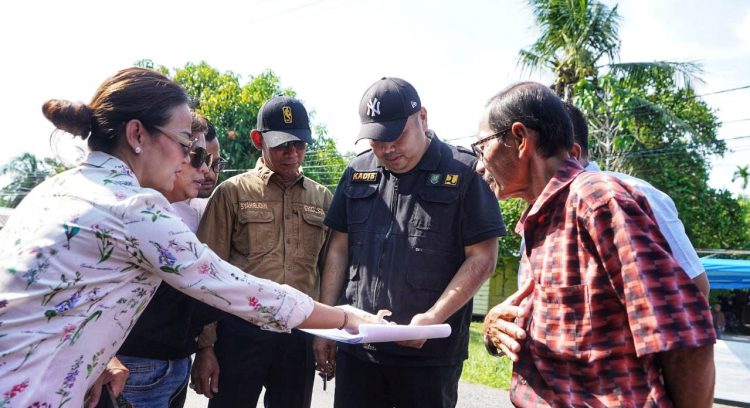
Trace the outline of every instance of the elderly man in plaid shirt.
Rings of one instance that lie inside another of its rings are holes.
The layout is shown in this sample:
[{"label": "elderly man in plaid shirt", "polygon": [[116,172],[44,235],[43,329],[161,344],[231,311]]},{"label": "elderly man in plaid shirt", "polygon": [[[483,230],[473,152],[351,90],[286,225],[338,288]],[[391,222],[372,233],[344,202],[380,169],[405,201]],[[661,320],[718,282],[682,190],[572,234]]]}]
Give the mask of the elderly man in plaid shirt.
[{"label": "elderly man in plaid shirt", "polygon": [[573,142],[572,126],[560,99],[542,84],[519,82],[491,98],[479,127],[479,139],[472,147],[481,160],[477,168],[500,200],[518,196],[529,203],[515,230],[526,239],[527,246],[522,256],[522,267],[529,277],[516,294],[491,310],[485,320],[485,340],[490,352],[506,355],[514,361],[510,400],[517,406],[564,406],[711,407],[714,383],[713,345],[715,341],[710,312],[705,298],[682,270],[657,226],[645,196],[614,177],[600,172],[587,172],[568,154]]}]

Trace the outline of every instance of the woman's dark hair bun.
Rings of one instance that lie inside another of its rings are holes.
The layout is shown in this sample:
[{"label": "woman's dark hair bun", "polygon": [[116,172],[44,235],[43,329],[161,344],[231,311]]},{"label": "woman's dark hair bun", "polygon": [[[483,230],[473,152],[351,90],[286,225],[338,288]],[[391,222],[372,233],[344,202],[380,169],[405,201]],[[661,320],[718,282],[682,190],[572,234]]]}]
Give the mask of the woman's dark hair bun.
[{"label": "woman's dark hair bun", "polygon": [[45,117],[55,125],[55,127],[76,136],[86,139],[89,135],[92,129],[92,111],[86,103],[78,102],[73,102],[65,100],[52,99],[45,102],[42,107],[42,111]]}]

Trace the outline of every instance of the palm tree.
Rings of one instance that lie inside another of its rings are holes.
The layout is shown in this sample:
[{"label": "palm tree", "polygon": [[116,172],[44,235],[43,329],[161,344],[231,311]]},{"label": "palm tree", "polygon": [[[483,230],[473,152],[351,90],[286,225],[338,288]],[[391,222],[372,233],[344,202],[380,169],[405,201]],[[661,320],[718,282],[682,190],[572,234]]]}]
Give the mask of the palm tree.
[{"label": "palm tree", "polygon": [[[619,36],[619,23],[621,19],[615,6],[611,8],[596,0],[528,0],[540,30],[540,35],[529,49],[521,50],[519,54],[519,64],[525,70],[551,70],[555,75],[555,82],[550,86],[563,100],[574,101],[583,109],[589,119],[592,153],[602,160],[605,168],[616,171],[631,172],[633,168],[632,153],[644,147],[638,132],[629,131],[624,124],[631,120],[647,121],[651,117],[670,123],[676,134],[695,134],[699,133],[664,105],[650,100],[640,90],[654,88],[654,80],[674,82],[678,89],[685,89],[692,92],[692,85],[701,71],[696,63],[664,61],[620,63],[619,58],[620,43]],[[588,100],[582,101],[578,100],[585,89]],[[622,109],[612,109],[614,105]]]},{"label": "palm tree", "polygon": [[618,33],[620,17],[617,13],[617,7],[610,9],[606,6],[595,1],[581,0],[528,0],[541,32],[539,37],[529,50],[520,50],[519,62],[525,69],[536,70],[549,68],[557,75],[553,87],[557,94],[567,100],[572,99],[572,85],[585,78],[594,78],[598,76],[597,62],[605,55],[609,61],[614,61],[618,56],[620,44]]},{"label": "palm tree", "polygon": [[745,190],[750,182],[750,176],[749,165],[743,166],[738,166],[733,175],[732,182],[739,179],[741,181],[742,189]]},{"label": "palm tree", "polygon": [[540,36],[528,50],[519,51],[519,64],[530,71],[548,69],[555,73],[555,83],[551,86],[562,99],[569,100],[573,98],[573,86],[583,79],[596,83],[600,70],[604,68],[618,77],[641,82],[657,71],[670,74],[676,78],[686,87],[691,87],[696,74],[700,73],[700,69],[695,63],[664,61],[619,63],[620,42],[619,37],[619,23],[621,18],[617,12],[617,6],[610,8],[596,0],[528,0],[540,31]]}]

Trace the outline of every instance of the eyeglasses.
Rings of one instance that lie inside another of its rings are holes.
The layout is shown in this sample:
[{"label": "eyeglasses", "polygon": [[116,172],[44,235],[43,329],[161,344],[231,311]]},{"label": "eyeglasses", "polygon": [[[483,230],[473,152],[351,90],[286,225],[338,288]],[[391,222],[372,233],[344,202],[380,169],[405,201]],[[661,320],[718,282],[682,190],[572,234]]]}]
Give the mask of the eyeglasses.
[{"label": "eyeglasses", "polygon": [[161,133],[167,136],[174,141],[180,145],[182,149],[185,156],[189,155],[196,140],[197,139],[191,139],[183,134],[175,133],[167,130],[159,126],[154,127]]},{"label": "eyeglasses", "polygon": [[191,166],[199,170],[204,163],[205,163],[208,168],[212,168],[213,156],[204,148],[199,146],[193,148],[190,152],[190,162]]},{"label": "eyeglasses", "polygon": [[218,159],[214,160],[211,166],[210,165],[211,170],[215,173],[219,173],[220,172],[225,168],[229,161],[220,157]]},{"label": "eyeglasses", "polygon": [[483,160],[483,145],[487,142],[493,139],[501,137],[507,133],[511,130],[511,128],[507,128],[497,132],[489,135],[470,145],[473,151],[479,160]]},{"label": "eyeglasses", "polygon": [[286,150],[290,147],[294,148],[294,149],[299,151],[305,149],[307,145],[307,143],[303,141],[289,141],[280,144],[272,148],[275,149],[279,149]]}]

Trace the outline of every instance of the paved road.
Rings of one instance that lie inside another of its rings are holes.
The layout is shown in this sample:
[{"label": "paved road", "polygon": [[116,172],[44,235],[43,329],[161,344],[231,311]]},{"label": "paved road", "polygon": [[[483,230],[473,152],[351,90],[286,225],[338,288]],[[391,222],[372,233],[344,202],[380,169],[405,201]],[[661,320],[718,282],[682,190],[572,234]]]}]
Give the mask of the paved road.
[{"label": "paved road", "polygon": [[[457,406],[459,408],[509,408],[513,407],[508,398],[508,391],[475,384],[461,382],[459,386],[459,400]],[[312,404],[312,408],[328,408],[333,407],[333,392],[335,385],[335,381],[330,381],[326,392],[322,391],[322,383],[320,379],[316,377],[316,383],[314,389]],[[204,397],[196,394],[190,389],[185,407],[188,408],[206,408],[208,400]],[[724,405],[715,403],[712,408],[727,408],[741,406],[741,404],[734,405]],[[258,403],[257,408],[263,408],[262,401]]]},{"label": "paved road", "polygon": [[[465,383],[461,382],[459,386],[459,398],[457,406],[460,408],[510,408],[512,405],[509,400],[507,391],[488,387],[481,385]],[[329,381],[326,392],[322,391],[322,380],[316,377],[316,382],[314,389],[312,403],[312,408],[329,408],[333,407],[333,398],[335,385],[335,381]],[[188,408],[206,408],[208,400],[204,397],[196,394],[190,389],[185,407]],[[256,407],[262,408],[262,396],[260,401]]]}]

